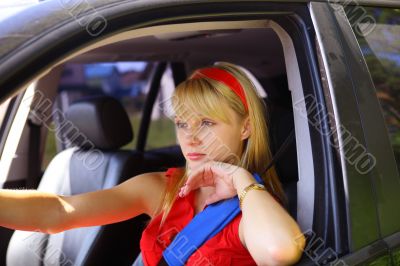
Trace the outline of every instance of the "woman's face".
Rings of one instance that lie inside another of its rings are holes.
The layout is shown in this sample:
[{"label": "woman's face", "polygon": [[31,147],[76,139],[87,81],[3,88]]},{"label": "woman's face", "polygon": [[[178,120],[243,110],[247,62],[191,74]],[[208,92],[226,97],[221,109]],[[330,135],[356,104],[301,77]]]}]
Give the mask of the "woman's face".
[{"label": "woman's face", "polygon": [[241,119],[230,107],[225,108],[231,121],[227,123],[194,113],[186,114],[186,118],[175,116],[175,122],[178,140],[189,167],[193,169],[205,162],[212,160],[225,162],[235,164],[239,162],[242,146],[242,141],[248,137],[250,133],[250,127],[247,119]]}]

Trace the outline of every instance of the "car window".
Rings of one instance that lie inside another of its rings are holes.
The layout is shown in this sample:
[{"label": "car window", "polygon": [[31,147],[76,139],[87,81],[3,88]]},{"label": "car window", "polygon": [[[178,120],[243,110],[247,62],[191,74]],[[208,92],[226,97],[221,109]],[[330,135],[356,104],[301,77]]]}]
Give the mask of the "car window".
[{"label": "car window", "polygon": [[21,92],[16,95],[17,96],[11,97],[9,98],[2,103],[0,105],[0,154],[2,153],[6,139],[9,133],[8,131],[14,117],[15,113],[13,115],[13,111],[20,103],[19,99],[18,98],[22,99],[23,94],[24,95],[25,91],[21,91]]},{"label": "car window", "polygon": [[8,99],[4,102],[1,104],[0,105],[0,125],[2,125],[5,117],[6,115],[7,109],[9,105],[11,98]]},{"label": "car window", "polygon": [[364,8],[369,19],[360,19],[357,21],[352,16],[354,8],[348,7],[346,11],[360,45],[361,50],[364,56],[374,84],[386,125],[393,149],[398,168],[400,170],[400,9],[380,8]]},{"label": "car window", "polygon": [[177,139],[176,137],[174,124],[172,118],[172,108],[171,99],[175,86],[172,75],[171,67],[167,67],[161,79],[159,93],[153,107],[151,121],[149,126],[149,130],[145,148],[147,150],[175,145],[177,144]]},{"label": "car window", "polygon": [[[56,108],[64,113],[74,101],[87,96],[108,95],[118,99],[122,104],[127,112],[131,122],[134,134],[134,140],[122,147],[124,149],[135,149],[140,119],[147,93],[148,83],[150,79],[153,66],[153,63],[143,62],[134,62],[89,63],[70,63],[66,64],[62,73],[57,95],[53,108]],[[49,130],[46,140],[44,157],[41,169],[45,169],[52,158],[59,152],[69,147],[68,142],[64,140],[62,132],[56,132]],[[55,126],[56,120],[53,119],[52,128],[64,128]]]}]

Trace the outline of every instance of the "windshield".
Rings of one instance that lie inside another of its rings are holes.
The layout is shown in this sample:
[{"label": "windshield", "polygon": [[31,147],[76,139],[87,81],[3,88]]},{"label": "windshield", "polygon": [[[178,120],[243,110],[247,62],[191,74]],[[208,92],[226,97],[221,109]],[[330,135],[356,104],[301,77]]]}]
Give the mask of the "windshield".
[{"label": "windshield", "polygon": [[1,0],[0,5],[0,21],[1,21],[21,11],[26,8],[35,4],[39,2],[39,0]]}]

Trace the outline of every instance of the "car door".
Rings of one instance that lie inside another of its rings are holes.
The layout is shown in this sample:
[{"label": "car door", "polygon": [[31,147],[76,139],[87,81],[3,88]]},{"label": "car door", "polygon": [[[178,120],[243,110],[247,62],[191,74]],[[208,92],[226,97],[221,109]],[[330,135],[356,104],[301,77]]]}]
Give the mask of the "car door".
[{"label": "car door", "polygon": [[[22,13],[17,20],[7,20],[0,29],[0,35],[7,45],[1,46],[0,55],[0,99],[4,101],[19,89],[23,89],[58,64],[82,52],[105,44],[112,41],[108,38],[126,31],[161,25],[216,21],[256,20],[263,19],[274,22],[269,24],[279,35],[282,41],[284,50],[290,89],[293,97],[305,112],[298,110],[294,111],[297,140],[297,151],[303,156],[298,156],[300,176],[297,201],[298,216],[303,230],[310,235],[312,245],[322,241],[322,248],[309,245],[299,265],[326,264],[347,253],[349,245],[352,251],[379,239],[376,211],[371,190],[371,181],[355,171],[355,167],[343,160],[336,147],[330,143],[329,125],[332,121],[328,115],[332,102],[324,91],[325,73],[331,77],[331,71],[338,71],[347,78],[343,64],[333,68],[327,68],[329,64],[334,63],[334,55],[343,52],[344,47],[333,47],[333,55],[329,51],[329,45],[335,44],[334,39],[328,44],[324,31],[338,29],[328,24],[336,25],[331,8],[326,4],[313,3],[308,5],[304,0],[291,4],[266,1],[249,2],[245,1],[224,1],[216,2],[192,1],[90,1],[78,4],[64,1],[46,1]],[[358,111],[353,105],[356,101],[353,93],[340,109],[335,111],[335,118],[340,118],[362,142],[366,142],[359,122]],[[357,222],[363,211],[352,208],[363,204],[368,207],[364,220]],[[315,116],[319,117],[320,128],[309,126],[307,122]],[[335,82],[326,87],[334,93],[340,93]],[[364,229],[372,231],[367,240],[359,233]],[[317,100],[318,104],[307,102],[307,98]],[[316,10],[327,16],[315,16]],[[322,58],[318,66],[318,49]],[[346,191],[345,183],[351,189]],[[346,210],[348,202],[352,207]],[[349,233],[353,242],[349,242]],[[347,177],[352,170],[351,178]],[[361,188],[356,191],[358,184]]]},{"label": "car door", "polygon": [[342,261],[350,265],[396,265],[391,257],[391,250],[398,246],[398,233],[400,226],[400,220],[398,204],[400,197],[398,192],[400,188],[399,176],[394,155],[382,114],[374,84],[372,79],[364,57],[366,51],[365,46],[360,48],[356,35],[361,39],[375,29],[376,22],[371,14],[366,12],[364,7],[351,3],[343,4],[311,3],[311,12],[317,31],[317,38],[321,64],[324,68],[326,97],[330,98],[332,102],[330,109],[336,127],[341,129],[337,131],[338,150],[343,166],[347,205],[350,254],[344,257]]}]

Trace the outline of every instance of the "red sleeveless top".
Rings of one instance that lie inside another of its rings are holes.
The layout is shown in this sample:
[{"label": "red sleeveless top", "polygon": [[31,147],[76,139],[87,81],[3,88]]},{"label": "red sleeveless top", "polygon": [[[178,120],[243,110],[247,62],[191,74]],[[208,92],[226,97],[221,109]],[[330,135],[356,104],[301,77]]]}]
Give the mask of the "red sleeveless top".
[{"label": "red sleeveless top", "polygon": [[[144,265],[149,266],[154,266],[158,264],[162,256],[162,252],[172,241],[176,234],[180,232],[191,220],[194,216],[194,190],[183,198],[177,197],[172,206],[171,210],[166,219],[162,227],[159,229],[163,212],[156,216],[147,226],[143,232],[140,244]],[[238,265],[243,266],[256,264],[248,251],[242,244],[239,237],[239,223],[242,216],[241,211],[235,218],[213,237],[208,240],[191,255],[185,265]],[[166,176],[170,178],[172,173],[178,168],[169,168],[166,172]]]}]

